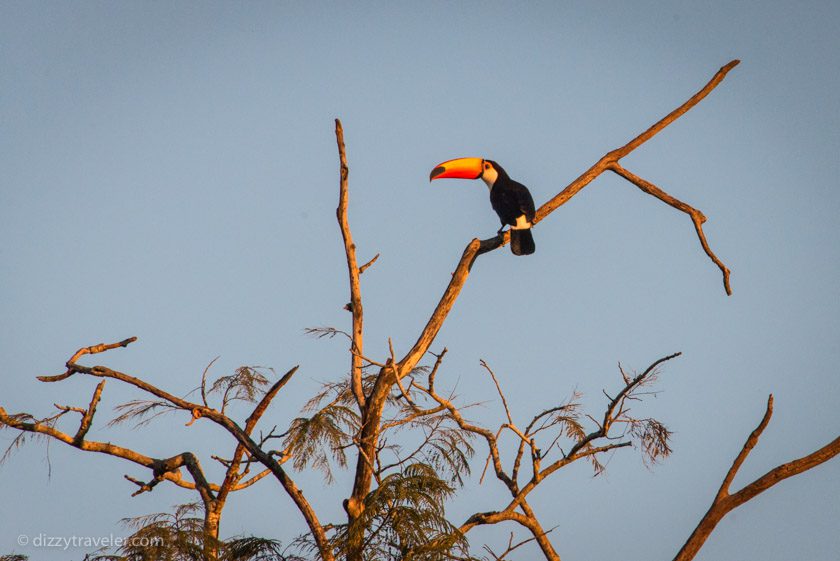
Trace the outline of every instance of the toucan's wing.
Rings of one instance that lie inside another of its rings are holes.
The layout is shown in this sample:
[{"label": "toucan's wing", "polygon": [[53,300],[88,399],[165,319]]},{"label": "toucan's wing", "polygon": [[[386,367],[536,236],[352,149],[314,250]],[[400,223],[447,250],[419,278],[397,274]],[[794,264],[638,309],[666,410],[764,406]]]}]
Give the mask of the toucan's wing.
[{"label": "toucan's wing", "polygon": [[529,222],[533,221],[535,214],[535,205],[532,196],[527,188],[523,185],[515,181],[511,181],[511,194],[515,197],[518,207],[522,214],[524,214]]}]

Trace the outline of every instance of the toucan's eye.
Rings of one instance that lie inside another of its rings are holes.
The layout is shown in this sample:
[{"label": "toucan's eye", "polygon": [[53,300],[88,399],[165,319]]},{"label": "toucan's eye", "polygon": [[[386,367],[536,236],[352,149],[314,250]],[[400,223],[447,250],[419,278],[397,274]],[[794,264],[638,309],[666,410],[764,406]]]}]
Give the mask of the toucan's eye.
[{"label": "toucan's eye", "polygon": [[490,169],[490,167],[491,167],[489,163],[485,163],[484,165],[484,169]]}]

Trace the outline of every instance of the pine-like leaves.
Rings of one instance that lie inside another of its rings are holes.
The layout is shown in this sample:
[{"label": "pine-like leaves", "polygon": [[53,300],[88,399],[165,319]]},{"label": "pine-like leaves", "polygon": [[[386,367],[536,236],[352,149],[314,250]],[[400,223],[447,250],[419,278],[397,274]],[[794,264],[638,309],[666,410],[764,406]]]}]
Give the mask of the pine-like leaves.
[{"label": "pine-like leaves", "polygon": [[631,424],[630,433],[640,444],[645,462],[653,464],[666,457],[672,452],[669,444],[669,440],[672,433],[667,427],[657,420],[652,418],[634,420]]},{"label": "pine-like leaves", "polygon": [[168,402],[161,400],[133,400],[113,407],[115,411],[119,412],[118,416],[108,422],[108,426],[111,427],[131,421],[135,422],[134,428],[142,427],[147,425],[157,418],[165,414],[179,410]]},{"label": "pine-like leaves", "polygon": [[[29,424],[40,425],[54,429],[59,419],[69,411],[64,410],[52,416],[41,419],[37,419],[30,414],[24,413],[9,415],[9,423],[15,423],[8,425],[0,421],[0,429],[7,428],[12,428],[19,423],[25,423]],[[0,458],[0,464],[4,463],[12,454],[16,450],[25,445],[28,440],[32,440],[43,439],[48,441],[49,436],[36,432],[30,432],[21,430],[8,446]]]},{"label": "pine-like leaves", "polygon": [[[224,413],[228,404],[234,401],[256,402],[263,394],[262,390],[269,382],[267,376],[262,372],[263,368],[243,366],[236,369],[233,375],[218,378],[210,387],[208,394],[222,394],[221,412]],[[273,373],[273,369],[266,369]]]},{"label": "pine-like leaves", "polygon": [[[197,502],[176,506],[172,513],[156,513],[123,520],[124,525],[135,530],[115,552],[102,554],[89,558],[93,561],[205,561],[204,548],[208,540],[215,539],[204,534],[203,519],[194,515],[202,508]],[[286,554],[286,548],[278,540],[249,536],[242,536],[215,542],[218,553],[218,561],[303,561],[303,559]]]},{"label": "pine-like leaves", "polygon": [[[207,388],[204,378],[200,387],[202,398],[207,406],[207,396],[217,395],[221,397],[220,411],[224,414],[228,405],[236,401],[241,401],[253,403],[259,400],[264,394],[266,386],[270,383],[265,371],[274,373],[273,369],[260,367],[243,366],[236,369],[231,375],[219,377]],[[114,408],[119,414],[109,422],[107,426],[113,426],[129,422],[135,422],[135,428],[146,426],[161,416],[180,409],[165,400],[141,400],[131,401],[118,405]]]},{"label": "pine-like leaves", "polygon": [[352,441],[352,436],[358,429],[359,420],[357,414],[347,406],[332,403],[308,417],[298,417],[292,421],[284,441],[285,454],[292,456],[294,469],[301,471],[309,465],[321,471],[328,482],[332,482],[333,478],[330,461],[335,461],[342,469],[347,463],[345,449]]},{"label": "pine-like leaves", "polygon": [[305,561],[297,556],[289,556],[286,552],[286,548],[281,541],[251,536],[233,538],[222,543],[222,552],[218,561]]},{"label": "pine-like leaves", "polygon": [[334,541],[339,554],[345,555],[344,547],[350,532],[364,532],[365,539],[364,558],[371,561],[385,559],[399,560],[438,561],[464,558],[467,554],[467,540],[445,517],[444,504],[455,492],[455,488],[439,477],[434,467],[421,463],[415,463],[406,466],[403,470],[389,475],[382,479],[378,487],[369,493],[365,499],[363,512],[357,521],[357,528],[339,527]]},{"label": "pine-like leaves", "polygon": [[195,512],[200,508],[198,504],[177,505],[173,513],[157,513],[122,520],[124,525],[135,530],[113,554],[103,554],[92,558],[92,561],[203,561],[204,528],[202,519],[194,516]]}]

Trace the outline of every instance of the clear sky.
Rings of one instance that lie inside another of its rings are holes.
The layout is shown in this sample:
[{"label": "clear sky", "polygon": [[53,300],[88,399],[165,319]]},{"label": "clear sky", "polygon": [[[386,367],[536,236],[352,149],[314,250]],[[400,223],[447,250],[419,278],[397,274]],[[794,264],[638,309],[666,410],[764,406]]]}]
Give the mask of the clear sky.
[{"label": "clear sky", "polygon": [[[433,165],[458,156],[484,156],[500,162],[542,204],[608,151],[621,145],[688,98],[730,59],[743,61],[706,100],[624,161],[624,166],[706,213],[708,242],[732,270],[733,297],[725,296],[717,268],[702,253],[689,219],[613,175],[601,177],[535,229],[537,254],[517,259],[506,249],[482,256],[433,349],[450,348],[441,380],[469,401],[487,401],[472,417],[489,424],[501,422],[498,401],[478,361],[487,359],[507,391],[513,413],[521,420],[579,390],[593,414],[603,407],[602,390],[619,386],[617,363],[639,370],[668,353],[685,353],[665,368],[656,398],[637,406],[639,414],[657,416],[674,431],[674,456],[649,470],[631,449],[613,455],[602,478],[581,467],[559,474],[538,491],[533,502],[563,559],[670,559],[702,516],[730,463],[761,417],[769,393],[776,395],[776,415],[734,485],[822,446],[839,433],[840,309],[840,66],[840,5],[836,2],[649,2],[521,3],[208,3],[4,2],[0,7],[0,350],[0,403],[9,411],[47,415],[55,403],[86,405],[95,382],[81,377],[47,387],[33,377],[57,372],[78,347],[139,336],[137,344],[86,361],[124,370],[182,394],[195,387],[205,366],[218,355],[213,374],[225,374],[242,364],[301,369],[267,416],[283,427],[322,380],[333,380],[348,369],[345,342],[306,338],[305,326],[349,327],[347,275],[335,215],[339,178],[332,119],[344,122],[351,173],[351,219],[361,261],[382,254],[363,278],[369,355],[385,358],[389,336],[399,352],[407,350],[426,321],[469,238],[491,236],[499,226],[481,182],[427,180]],[[126,535],[119,518],[167,509],[194,496],[166,485],[134,499],[123,474],[147,478],[148,472],[116,460],[34,442],[0,466],[0,554],[14,551],[45,560],[81,559],[87,550],[56,551],[18,547],[17,535]],[[840,548],[840,459],[771,489],[724,520],[697,559],[834,561]],[[139,395],[109,382],[90,438],[118,441],[158,457],[194,449],[215,476],[211,452],[230,456],[232,441],[215,428],[173,417],[139,431],[105,428],[112,406]],[[225,537],[245,532],[290,541],[304,526],[278,484],[268,481],[231,499],[222,524]],[[327,488],[317,476],[298,476],[325,520],[339,520],[348,477]],[[452,519],[500,506],[500,486],[491,480],[452,503]],[[505,542],[510,526],[470,534],[474,544]]]}]

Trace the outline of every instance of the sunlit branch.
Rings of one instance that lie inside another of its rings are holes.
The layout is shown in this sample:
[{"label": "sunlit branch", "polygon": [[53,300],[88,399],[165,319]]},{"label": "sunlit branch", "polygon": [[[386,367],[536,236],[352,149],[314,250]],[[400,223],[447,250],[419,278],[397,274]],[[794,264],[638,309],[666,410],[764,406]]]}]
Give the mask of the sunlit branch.
[{"label": "sunlit branch", "polygon": [[351,357],[351,385],[352,391],[360,408],[364,407],[366,400],[362,387],[362,367],[359,355],[364,352],[363,339],[363,307],[361,293],[360,276],[363,270],[367,268],[377,259],[378,255],[360,269],[357,263],[356,248],[352,235],[348,219],[349,189],[348,185],[349,171],[345,150],[344,134],[340,119],[335,119],[335,132],[340,164],[340,178],[339,201],[336,213],[344,243],[350,286],[350,310],[352,314],[352,338],[351,347],[354,352]]},{"label": "sunlit branch", "polygon": [[803,457],[776,467],[733,494],[729,489],[738,471],[752,450],[756,446],[761,435],[769,423],[773,412],[773,398],[772,393],[768,399],[766,410],[763,418],[747,439],[726,475],[709,509],[686,542],[677,554],[673,561],[689,561],[693,559],[723,517],[736,508],[785,479],[800,474],[821,464],[840,454],[840,436],[821,448]]}]

